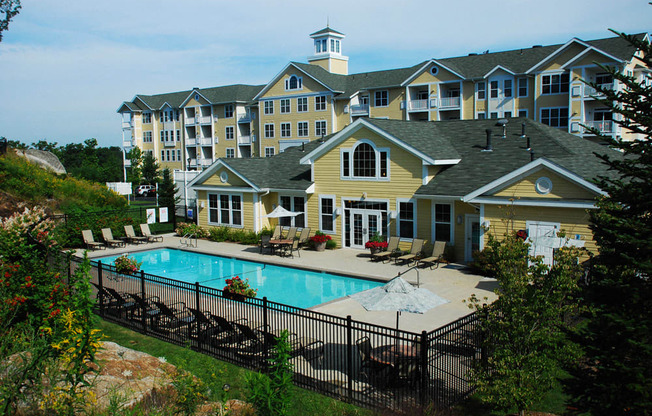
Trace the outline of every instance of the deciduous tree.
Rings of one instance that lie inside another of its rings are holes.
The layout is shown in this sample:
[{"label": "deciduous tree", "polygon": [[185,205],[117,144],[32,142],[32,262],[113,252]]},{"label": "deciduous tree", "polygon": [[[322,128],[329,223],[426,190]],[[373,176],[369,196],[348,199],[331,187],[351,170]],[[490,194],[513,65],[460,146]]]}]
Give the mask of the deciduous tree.
[{"label": "deciduous tree", "polygon": [[0,0],[0,17],[4,14],[4,18],[0,18],[0,39],[0,43],[2,40],[2,32],[7,31],[10,22],[19,12],[21,8],[20,0]]}]

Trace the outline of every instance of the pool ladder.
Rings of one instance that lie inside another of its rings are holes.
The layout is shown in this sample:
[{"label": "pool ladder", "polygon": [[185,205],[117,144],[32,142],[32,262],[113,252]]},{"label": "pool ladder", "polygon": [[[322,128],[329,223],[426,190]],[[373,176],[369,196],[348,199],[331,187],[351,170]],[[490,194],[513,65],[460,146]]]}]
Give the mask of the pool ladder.
[{"label": "pool ladder", "polygon": [[[181,238],[180,243],[182,245],[188,247],[197,247],[197,237],[195,233],[187,233]],[[194,240],[194,245],[193,242],[193,238]]]}]

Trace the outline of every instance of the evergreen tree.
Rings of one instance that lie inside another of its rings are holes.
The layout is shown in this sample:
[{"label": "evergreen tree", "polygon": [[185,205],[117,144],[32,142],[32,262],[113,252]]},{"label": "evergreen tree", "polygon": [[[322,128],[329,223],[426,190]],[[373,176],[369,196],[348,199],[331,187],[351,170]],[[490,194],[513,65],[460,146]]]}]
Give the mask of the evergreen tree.
[{"label": "evergreen tree", "polygon": [[141,184],[142,176],[142,170],[143,156],[142,152],[139,147],[135,147],[127,153],[127,157],[130,161],[131,166],[128,171],[127,180],[132,183],[132,187],[135,189],[137,186]]},{"label": "evergreen tree", "polygon": [[159,166],[155,159],[151,153],[147,152],[142,159],[142,177],[145,184],[156,184],[159,180],[159,174],[158,172]]},{"label": "evergreen tree", "polygon": [[175,196],[177,191],[176,185],[175,185],[173,177],[169,169],[165,168],[162,172],[162,177],[161,182],[159,186],[158,193],[158,202],[159,206],[171,207],[177,204],[180,198]]},{"label": "evergreen tree", "polygon": [[[652,148],[652,86],[650,74],[646,72],[642,81],[615,68],[603,66],[604,70],[625,86],[617,91],[589,83],[604,98],[600,101],[613,111],[615,124],[646,137],[642,141],[622,141],[603,136],[611,147],[621,150],[624,158],[600,156],[610,170],[610,177],[601,177],[597,184],[608,194],[597,201],[598,209],[591,213],[591,226],[599,251],[594,264],[587,293],[590,309],[588,324],[579,333],[587,359],[574,371],[575,379],[570,385],[578,409],[597,415],[616,415],[623,414],[652,415],[652,257]],[[644,53],[634,58],[648,67],[652,67],[652,49],[649,43],[633,36],[615,32]]]}]

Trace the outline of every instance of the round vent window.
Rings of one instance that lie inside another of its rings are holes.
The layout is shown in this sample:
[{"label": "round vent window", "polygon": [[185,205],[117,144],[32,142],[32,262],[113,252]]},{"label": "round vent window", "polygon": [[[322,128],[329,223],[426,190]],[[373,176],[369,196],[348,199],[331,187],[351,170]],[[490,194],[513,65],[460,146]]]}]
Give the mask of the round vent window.
[{"label": "round vent window", "polygon": [[222,171],[220,175],[220,180],[222,183],[226,183],[228,180],[228,173],[226,171]]},{"label": "round vent window", "polygon": [[430,73],[433,75],[437,75],[438,71],[438,67],[434,66],[433,65],[430,69]]},{"label": "round vent window", "polygon": [[199,98],[199,94],[195,94],[195,100],[197,100],[198,102]]},{"label": "round vent window", "polygon": [[549,178],[545,177],[541,177],[536,180],[535,185],[535,189],[537,193],[544,195],[549,194],[551,191],[553,186],[552,182]]}]

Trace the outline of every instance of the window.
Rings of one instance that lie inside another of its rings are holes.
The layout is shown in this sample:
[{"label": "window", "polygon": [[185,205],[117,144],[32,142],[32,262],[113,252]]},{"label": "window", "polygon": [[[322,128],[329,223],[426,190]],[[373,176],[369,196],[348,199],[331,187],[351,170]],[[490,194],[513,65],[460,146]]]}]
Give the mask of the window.
[{"label": "window", "polygon": [[300,97],[298,98],[297,99],[297,112],[307,112],[308,110],[308,98],[306,97]]},{"label": "window", "polygon": [[387,89],[382,91],[376,91],[375,94],[375,106],[378,107],[383,107],[388,106],[388,93]]},{"label": "window", "polygon": [[569,89],[569,76],[568,72],[563,74],[553,75],[542,75],[542,94],[551,94],[568,93]]},{"label": "window", "polygon": [[235,158],[235,148],[226,148],[226,158]]},{"label": "window", "polygon": [[320,53],[322,52],[321,47],[321,40],[316,40],[315,43],[315,53]]},{"label": "window", "polygon": [[599,85],[612,85],[613,83],[613,78],[611,74],[605,73],[598,73],[600,74],[596,74],[595,83]]},{"label": "window", "polygon": [[177,149],[177,159],[178,161],[182,161],[181,153],[181,149]]},{"label": "window", "polygon": [[326,96],[316,96],[315,99],[315,111],[322,111],[326,110]]},{"label": "window", "polygon": [[479,112],[481,113],[477,113],[476,118],[476,119],[480,120],[484,120],[486,118],[486,114],[483,112]]},{"label": "window", "polygon": [[269,115],[275,114],[274,113],[274,102],[272,101],[265,101],[264,104],[264,114]]},{"label": "window", "polygon": [[225,127],[225,139],[228,140],[233,140],[234,138],[234,127],[232,126],[229,126]]},{"label": "window", "polygon": [[169,131],[167,130],[163,133],[165,133],[165,142],[169,142]]},{"label": "window", "polygon": [[451,205],[447,204],[435,204],[435,241],[442,241],[451,242]]},{"label": "window", "polygon": [[143,141],[146,142],[152,142],[152,133],[151,131],[147,131],[143,133]]},{"label": "window", "polygon": [[279,202],[281,206],[289,211],[300,212],[300,214],[293,217],[285,217],[279,218],[279,225],[284,226],[305,227],[305,201],[304,197],[279,196],[281,197]]},{"label": "window", "polygon": [[166,158],[168,162],[169,162],[171,158],[170,155],[170,150],[166,150]]},{"label": "window", "polygon": [[163,142],[165,141],[164,131],[162,129],[160,132],[160,141]]},{"label": "window", "polygon": [[176,130],[176,139],[179,143],[181,141],[180,130]]},{"label": "window", "polygon": [[274,138],[274,124],[265,124],[264,126],[264,130],[265,138]]},{"label": "window", "polygon": [[377,149],[369,143],[361,142],[351,150],[342,150],[341,156],[342,166],[341,175],[346,178],[366,178],[387,179],[389,176],[389,153],[388,149]]},{"label": "window", "polygon": [[162,123],[163,123],[164,119],[164,112],[161,111],[159,114],[159,122]]},{"label": "window", "polygon": [[289,113],[290,113],[290,99],[281,99],[280,102],[280,111],[282,114]]},{"label": "window", "polygon": [[234,111],[232,103],[224,106],[224,117],[227,118],[232,118],[233,116]]},{"label": "window", "polygon": [[414,212],[415,206],[414,202],[408,201],[398,201],[398,216],[397,221],[398,233],[399,237],[404,238],[414,238],[415,220],[415,214]]},{"label": "window", "polygon": [[143,123],[146,124],[151,124],[152,120],[152,116],[151,112],[145,112],[142,117],[143,119]]},{"label": "window", "polygon": [[173,149],[171,152],[171,160],[172,162],[176,161],[176,153]]},{"label": "window", "polygon": [[335,196],[320,196],[319,203],[319,210],[320,214],[319,221],[319,228],[321,231],[334,233],[335,231],[334,211],[335,205]]},{"label": "window", "polygon": [[298,137],[307,137],[309,134],[309,128],[308,123],[309,122],[305,121],[303,122],[299,122],[297,123],[298,131]]},{"label": "window", "polygon": [[541,109],[541,123],[553,127],[568,127],[568,121],[569,115],[567,106],[560,108],[545,108]]},{"label": "window", "polygon": [[161,153],[161,162],[164,162],[165,160],[165,150],[162,150]]},{"label": "window", "polygon": [[486,99],[486,83],[484,82],[478,82],[476,87],[477,89],[477,98],[478,100],[482,100]]},{"label": "window", "polygon": [[503,89],[504,97],[509,98],[513,97],[512,96],[512,80],[504,80],[503,85]]},{"label": "window", "polygon": [[273,147],[265,147],[265,157],[271,157],[275,155],[275,148]]},{"label": "window", "polygon": [[302,78],[292,75],[290,78],[285,80],[285,89],[287,90],[291,90],[302,89]]},{"label": "window", "polygon": [[511,118],[512,116],[512,112],[510,111],[505,111],[503,115],[504,118]]},{"label": "window", "polygon": [[291,123],[287,122],[283,123],[281,123],[281,137],[282,137],[286,138],[291,137]]},{"label": "window", "polygon": [[518,80],[518,97],[527,97],[528,93],[528,79],[526,78],[521,78],[519,79]]},{"label": "window", "polygon": [[242,199],[241,195],[227,194],[209,194],[209,223],[230,226],[242,226]]},{"label": "window", "polygon": [[180,117],[180,113],[179,110],[174,110],[175,116],[175,120],[178,121],[179,121]]},{"label": "window", "polygon": [[315,121],[315,134],[317,137],[321,137],[326,135],[327,134],[326,127],[326,121],[324,120],[317,120],[319,121]]},{"label": "window", "polygon": [[518,112],[518,116],[521,117],[528,117],[528,110],[526,109],[520,109]]},{"label": "window", "polygon": [[330,50],[331,52],[335,52],[335,39],[331,39],[331,46]]},{"label": "window", "polygon": [[498,117],[498,113],[496,112],[491,112],[490,114],[490,118],[493,119],[497,119]]},{"label": "window", "polygon": [[490,84],[490,97],[493,98],[497,98],[498,96],[498,81],[491,81]]}]

